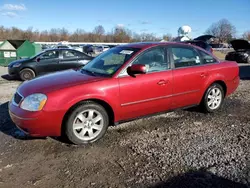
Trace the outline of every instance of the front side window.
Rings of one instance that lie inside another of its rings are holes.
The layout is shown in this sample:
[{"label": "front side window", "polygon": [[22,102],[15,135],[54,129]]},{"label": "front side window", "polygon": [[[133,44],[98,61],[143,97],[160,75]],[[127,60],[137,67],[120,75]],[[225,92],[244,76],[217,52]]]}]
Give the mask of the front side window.
[{"label": "front side window", "polygon": [[59,52],[57,51],[46,51],[48,52],[44,52],[44,53],[40,55],[40,59],[42,60],[47,59],[54,59],[59,57]]},{"label": "front side window", "polygon": [[163,47],[159,47],[152,49],[148,51],[147,51],[138,57],[133,63],[134,64],[143,64],[146,66],[147,72],[154,72],[163,71],[168,69],[168,64],[165,58],[165,48]]},{"label": "front side window", "polygon": [[196,66],[201,64],[201,61],[199,55],[195,50],[191,48],[181,47],[172,47],[171,50],[172,50],[172,54],[174,62],[175,68],[186,67],[192,66]]},{"label": "front side window", "polygon": [[90,72],[94,74],[100,74],[106,76],[111,76],[116,73],[117,70],[132,57],[135,53],[139,51],[141,49],[136,48],[120,47],[116,47],[107,51],[96,57],[85,66],[82,69],[82,71],[85,71]]},{"label": "front side window", "polygon": [[203,59],[203,63],[206,64],[217,63],[217,60],[215,58],[208,54],[200,50],[199,51]]}]

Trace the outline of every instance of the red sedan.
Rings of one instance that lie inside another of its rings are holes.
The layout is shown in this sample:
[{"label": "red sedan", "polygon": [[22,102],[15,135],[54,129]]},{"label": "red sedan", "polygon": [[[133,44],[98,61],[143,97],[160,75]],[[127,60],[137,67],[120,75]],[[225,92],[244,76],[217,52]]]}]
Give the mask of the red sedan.
[{"label": "red sedan", "polygon": [[32,80],[24,82],[18,89],[9,105],[9,113],[14,123],[23,131],[33,136],[57,136],[66,135],[70,141],[76,144],[80,144],[94,142],[103,137],[109,125],[116,125],[123,122],[146,116],[181,108],[186,108],[200,105],[205,112],[216,112],[222,105],[224,98],[236,90],[239,84],[239,68],[236,62],[228,61],[221,62],[215,57],[199,47],[181,43],[133,43],[127,45],[119,46],[111,49],[96,57],[81,69],[64,71],[51,74],[36,78]]}]

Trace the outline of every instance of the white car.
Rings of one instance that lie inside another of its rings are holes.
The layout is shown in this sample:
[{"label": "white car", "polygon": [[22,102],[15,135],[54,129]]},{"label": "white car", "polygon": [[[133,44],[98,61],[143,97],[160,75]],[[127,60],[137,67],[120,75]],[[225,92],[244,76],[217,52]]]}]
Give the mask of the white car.
[{"label": "white car", "polygon": [[83,48],[79,45],[70,45],[71,48],[78,51],[83,52]]},{"label": "white car", "polygon": [[109,50],[111,48],[108,46],[102,46],[103,48],[103,52]]}]

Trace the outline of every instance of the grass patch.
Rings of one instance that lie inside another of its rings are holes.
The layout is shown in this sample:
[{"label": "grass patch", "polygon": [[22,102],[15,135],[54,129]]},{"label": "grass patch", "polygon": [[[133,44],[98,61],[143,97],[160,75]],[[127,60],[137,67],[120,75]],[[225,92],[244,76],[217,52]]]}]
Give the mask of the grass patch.
[{"label": "grass patch", "polygon": [[214,51],[213,54],[219,59],[220,59],[224,60],[226,55],[226,53],[223,53],[219,51]]}]

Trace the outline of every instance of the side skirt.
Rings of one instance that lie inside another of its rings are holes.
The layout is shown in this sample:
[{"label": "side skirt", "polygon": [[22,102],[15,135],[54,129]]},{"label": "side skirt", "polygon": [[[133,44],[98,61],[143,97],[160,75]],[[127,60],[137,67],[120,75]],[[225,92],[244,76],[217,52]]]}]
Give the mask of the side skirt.
[{"label": "side skirt", "polygon": [[178,110],[184,110],[190,108],[199,106],[199,104],[194,104],[196,105],[191,105],[175,109],[164,111],[151,114],[143,116],[141,116],[134,118],[123,120],[119,121],[114,123],[114,126],[116,126],[120,124],[132,121],[139,119],[146,118],[162,114],[175,111]]}]

